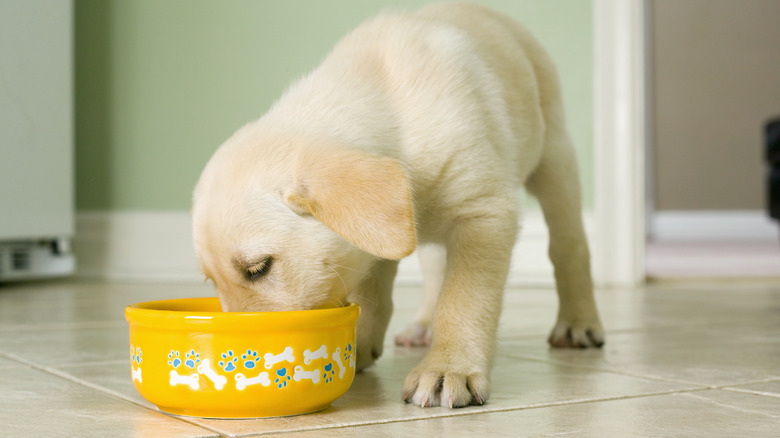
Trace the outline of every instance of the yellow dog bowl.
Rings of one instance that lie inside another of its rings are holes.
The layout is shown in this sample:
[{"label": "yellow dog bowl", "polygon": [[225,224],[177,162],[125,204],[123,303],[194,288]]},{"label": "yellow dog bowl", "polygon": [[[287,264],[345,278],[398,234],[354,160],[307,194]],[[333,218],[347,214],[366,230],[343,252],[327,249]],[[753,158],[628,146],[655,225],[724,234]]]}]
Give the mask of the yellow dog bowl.
[{"label": "yellow dog bowl", "polygon": [[359,307],[355,304],[332,309],[280,312],[238,312],[222,313],[217,298],[196,298],[146,302],[128,306],[125,311],[130,333],[131,378],[136,388],[142,396],[163,411],[180,415],[216,418],[251,418],[296,415],[323,410],[347,391],[355,375],[355,338]]}]

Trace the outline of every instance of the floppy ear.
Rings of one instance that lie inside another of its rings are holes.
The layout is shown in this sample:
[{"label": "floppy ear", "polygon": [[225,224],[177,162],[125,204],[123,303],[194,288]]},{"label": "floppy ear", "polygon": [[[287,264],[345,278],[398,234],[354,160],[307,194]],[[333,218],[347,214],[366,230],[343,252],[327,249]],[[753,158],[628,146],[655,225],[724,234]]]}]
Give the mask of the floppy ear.
[{"label": "floppy ear", "polygon": [[408,178],[400,163],[393,159],[371,155],[361,151],[338,148],[317,147],[306,151],[299,157],[296,181],[293,187],[284,195],[289,207],[299,214],[311,214],[345,239],[365,251],[382,258],[398,260],[412,253],[416,245],[416,230],[414,221],[411,194]]}]

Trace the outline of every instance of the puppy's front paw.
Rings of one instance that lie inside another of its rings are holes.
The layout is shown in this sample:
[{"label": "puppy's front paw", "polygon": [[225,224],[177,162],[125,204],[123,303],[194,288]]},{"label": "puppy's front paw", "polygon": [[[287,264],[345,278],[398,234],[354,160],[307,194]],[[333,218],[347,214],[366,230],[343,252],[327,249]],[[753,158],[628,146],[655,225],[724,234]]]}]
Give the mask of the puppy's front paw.
[{"label": "puppy's front paw", "polygon": [[405,381],[402,396],[404,401],[423,407],[438,406],[457,408],[472,405],[483,405],[489,396],[489,382],[486,372],[468,372],[442,367],[428,366],[423,363],[409,373]]},{"label": "puppy's front paw", "polygon": [[407,347],[426,347],[431,345],[432,336],[430,327],[426,324],[416,321],[411,323],[410,323],[399,333],[395,336],[394,341],[396,345]]},{"label": "puppy's front paw", "polygon": [[602,327],[598,319],[581,321],[571,321],[561,318],[557,322],[548,339],[548,343],[555,348],[600,348],[604,345],[605,337]]}]

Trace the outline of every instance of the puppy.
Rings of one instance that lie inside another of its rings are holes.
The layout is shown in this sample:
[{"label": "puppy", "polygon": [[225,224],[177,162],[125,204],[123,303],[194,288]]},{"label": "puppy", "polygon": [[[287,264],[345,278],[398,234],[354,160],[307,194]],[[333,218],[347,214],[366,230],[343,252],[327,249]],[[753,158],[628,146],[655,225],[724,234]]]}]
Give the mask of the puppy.
[{"label": "puppy", "polygon": [[425,303],[414,325],[395,340],[403,345],[431,344],[423,361],[408,374],[403,386],[403,400],[420,405],[457,407],[484,403],[489,397],[489,379],[503,292],[518,228],[517,188],[523,184],[540,202],[550,233],[550,247],[560,304],[558,318],[548,342],[555,347],[601,347],[603,334],[592,291],[588,249],[581,218],[580,188],[575,157],[566,129],[557,75],[546,53],[522,26],[499,13],[473,5],[442,4],[430,6],[414,14],[384,14],[360,26],[341,41],[317,69],[291,86],[264,116],[240,129],[218,149],[206,166],[194,192],[193,221],[194,243],[202,272],[214,282],[224,311],[272,311],[328,308],[355,301],[362,308],[357,330],[357,368],[366,368],[381,355],[392,308],[391,291],[399,260],[411,254],[417,245],[426,276]]}]

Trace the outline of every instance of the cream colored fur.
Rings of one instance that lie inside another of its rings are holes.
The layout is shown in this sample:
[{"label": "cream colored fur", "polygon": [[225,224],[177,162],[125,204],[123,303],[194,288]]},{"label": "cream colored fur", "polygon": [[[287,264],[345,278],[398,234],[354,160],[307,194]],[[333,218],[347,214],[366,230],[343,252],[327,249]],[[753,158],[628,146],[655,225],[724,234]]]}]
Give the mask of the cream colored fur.
[{"label": "cream colored fur", "polygon": [[489,396],[489,379],[502,297],[518,226],[517,188],[523,185],[539,199],[550,230],[550,256],[554,266],[560,305],[558,319],[548,342],[557,347],[600,347],[603,335],[592,292],[588,250],[581,219],[580,189],[574,153],[567,134],[556,73],[546,53],[523,27],[505,16],[477,6],[444,4],[431,6],[413,14],[386,14],[367,22],[344,38],[317,69],[293,85],[264,117],[243,127],[212,156],[195,190],[193,212],[194,240],[202,272],[213,280],[225,311],[308,309],[339,306],[350,300],[361,305],[357,344],[358,368],[365,368],[381,355],[392,308],[391,292],[398,260],[412,253],[419,242],[426,279],[424,303],[414,324],[395,341],[407,345],[430,344],[430,351],[404,382],[403,399],[423,406],[440,405],[452,407],[483,403]]}]

